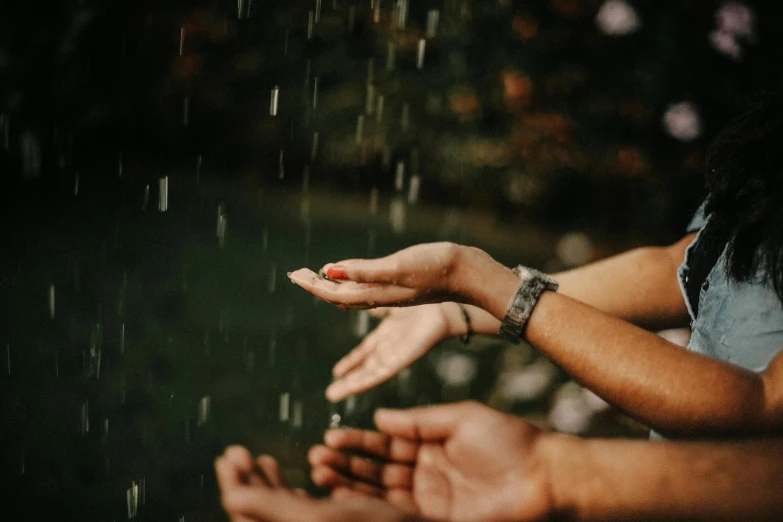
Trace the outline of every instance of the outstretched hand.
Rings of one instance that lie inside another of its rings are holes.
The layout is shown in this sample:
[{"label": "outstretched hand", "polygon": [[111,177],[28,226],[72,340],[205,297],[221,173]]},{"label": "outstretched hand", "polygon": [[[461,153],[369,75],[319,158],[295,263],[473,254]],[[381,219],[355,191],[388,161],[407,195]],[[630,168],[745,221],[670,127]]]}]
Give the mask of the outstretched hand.
[{"label": "outstretched hand", "polygon": [[[378,410],[375,419],[379,432],[344,429],[327,431],[324,445],[312,447],[309,457],[312,467],[312,479],[318,485],[332,489],[334,498],[365,496],[379,497],[404,510],[414,509],[422,516],[436,520],[467,521],[537,520],[550,513],[552,506],[546,466],[534,451],[542,433],[526,422],[475,403],[461,403],[402,411]],[[355,451],[371,456],[373,461],[355,455]]]},{"label": "outstretched hand", "polygon": [[[383,318],[378,327],[366,336],[363,341],[336,364],[333,370],[335,381],[326,389],[326,396],[330,401],[337,402],[351,395],[365,391],[389,379],[421,357],[437,344],[452,334],[447,307],[457,308],[456,303],[437,303],[404,308],[374,308],[370,313],[376,317]],[[459,310],[454,313],[461,318]]]},{"label": "outstretched hand", "polygon": [[339,501],[333,500],[318,500],[311,498],[302,490],[293,490],[288,487],[276,461],[271,456],[262,456],[254,460],[245,448],[238,446],[231,446],[214,462],[224,508],[232,522],[299,522],[303,520],[318,522],[372,521],[391,522],[414,522],[423,520],[375,498],[359,497]]}]

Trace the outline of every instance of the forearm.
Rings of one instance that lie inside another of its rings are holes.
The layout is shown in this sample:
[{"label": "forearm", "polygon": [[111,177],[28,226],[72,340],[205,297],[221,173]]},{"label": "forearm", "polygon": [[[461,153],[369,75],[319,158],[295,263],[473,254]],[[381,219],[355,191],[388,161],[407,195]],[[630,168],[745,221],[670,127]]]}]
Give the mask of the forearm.
[{"label": "forearm", "polygon": [[[759,376],[735,366],[688,351],[636,326],[605,314],[572,298],[553,292],[544,292],[535,307],[524,332],[527,340],[576,379],[611,403],[659,431],[672,435],[713,435],[743,433],[763,433],[782,430],[770,414],[763,381]],[[486,263],[480,259],[471,271],[480,272],[468,281],[465,292],[474,303],[488,311],[498,320],[504,316],[507,304],[517,290],[518,278],[502,265]]]},{"label": "forearm", "polygon": [[624,520],[736,520],[755,521],[780,520],[783,516],[783,497],[780,493],[783,482],[783,439],[735,443],[702,443],[587,440],[548,434],[537,448],[549,462],[550,480],[556,510],[570,518],[581,521]]}]

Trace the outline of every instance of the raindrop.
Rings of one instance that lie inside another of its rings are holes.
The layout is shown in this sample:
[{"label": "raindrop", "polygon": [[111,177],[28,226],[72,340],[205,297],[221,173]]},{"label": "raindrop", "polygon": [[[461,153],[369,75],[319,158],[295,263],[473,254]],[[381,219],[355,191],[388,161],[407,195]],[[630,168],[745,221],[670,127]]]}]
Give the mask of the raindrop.
[{"label": "raindrop", "polygon": [[185,33],[185,28],[186,27],[182,26],[180,32],[179,54],[181,57],[183,54],[184,49]]},{"label": "raindrop", "polygon": [[372,0],[373,16],[373,22],[377,24],[380,22],[381,13],[380,0]]},{"label": "raindrop", "polygon": [[405,166],[403,161],[398,161],[396,166],[395,181],[395,190],[400,193],[404,187],[404,178]]},{"label": "raindrop", "polygon": [[316,0],[315,17],[315,23],[319,23],[320,19],[321,10],[322,4],[322,0]]},{"label": "raindrop", "polygon": [[331,417],[329,427],[331,429],[336,429],[340,427],[341,425],[341,416],[337,413],[335,413],[331,415]]},{"label": "raindrop", "polygon": [[375,107],[375,88],[373,84],[368,84],[367,89],[365,109],[365,113],[368,115],[372,115],[374,111]]},{"label": "raindrop", "polygon": [[290,31],[288,28],[285,30],[284,43],[284,55],[288,55],[289,39],[289,35]]},{"label": "raindrop", "polygon": [[426,39],[420,39],[418,43],[417,62],[417,69],[421,70],[423,69],[425,52],[426,44]]},{"label": "raindrop", "polygon": [[391,201],[390,208],[390,222],[392,229],[395,233],[401,233],[405,230],[406,214],[406,208],[405,201],[400,197],[396,197]]},{"label": "raindrop", "polygon": [[90,345],[86,371],[88,377],[95,376],[96,378],[100,378],[100,374],[102,353],[102,330],[100,324],[96,324],[91,333]]},{"label": "raindrop", "polygon": [[293,417],[292,421],[293,427],[298,429],[302,427],[303,419],[303,403],[299,400],[295,400],[293,406]]},{"label": "raindrop", "polygon": [[392,42],[388,42],[387,47],[387,54],[386,67],[387,71],[391,71],[395,68],[396,54],[396,45]]},{"label": "raindrop", "polygon": [[438,10],[428,10],[426,29],[426,38],[433,38],[436,36],[439,22],[439,18],[440,14]]},{"label": "raindrop", "polygon": [[126,491],[126,496],[128,519],[132,519],[135,518],[138,512],[139,498],[139,487],[134,480],[131,486]]},{"label": "raindrop", "polygon": [[353,33],[356,19],[356,6],[352,6],[349,8],[348,17],[348,34]]},{"label": "raindrop", "polygon": [[406,28],[406,25],[408,13],[408,0],[397,0],[397,23],[398,29],[403,30]]},{"label": "raindrop", "polygon": [[290,392],[285,392],[280,395],[279,408],[279,417],[281,422],[287,422],[289,419],[289,414]]},{"label": "raindrop", "polygon": [[159,179],[159,193],[158,210],[161,212],[166,212],[168,209],[168,194],[169,190],[168,183],[168,176]]},{"label": "raindrop", "polygon": [[225,244],[225,239],[227,224],[227,220],[224,209],[223,204],[219,204],[217,208],[217,222],[216,233],[217,235],[219,248],[224,248]]},{"label": "raindrop", "polygon": [[48,301],[50,318],[54,320],[55,314],[55,289],[54,285],[50,285],[48,293]]},{"label": "raindrop", "polygon": [[314,15],[313,11],[311,9],[308,13],[307,37],[308,40],[312,39],[313,35]]},{"label": "raindrop", "polygon": [[102,440],[102,444],[106,445],[108,441],[109,425],[109,419],[105,417],[103,424]]},{"label": "raindrop", "polygon": [[244,0],[237,0],[238,2],[238,19],[242,19],[245,11],[245,5]]},{"label": "raindrop", "polygon": [[200,399],[199,403],[197,421],[197,425],[201,426],[208,422],[210,417],[211,409],[211,396],[205,396]]},{"label": "raindrop", "polygon": [[190,101],[188,96],[187,95],[184,99],[183,104],[183,126],[188,126],[189,122],[189,113]]},{"label": "raindrop", "polygon": [[283,149],[279,149],[279,179],[284,179],[284,153]]},{"label": "raindrop", "polygon": [[377,98],[376,120],[380,123],[382,120],[384,105],[384,96],[380,94]]},{"label": "raindrop", "polygon": [[278,112],[279,90],[279,86],[276,85],[271,91],[270,110],[270,116],[277,116]]},{"label": "raindrop", "polygon": [[78,196],[79,192],[79,188],[80,176],[78,171],[76,171],[74,177],[74,196]]},{"label": "raindrop", "polygon": [[146,212],[148,206],[149,200],[150,186],[146,184],[143,199],[142,211]]},{"label": "raindrop", "polygon": [[366,336],[369,332],[370,322],[370,316],[368,310],[360,310],[357,315],[357,320],[356,324],[355,333],[358,337],[362,337]]},{"label": "raindrop", "polygon": [[363,141],[364,123],[365,116],[360,114],[357,118],[355,142],[359,144]]},{"label": "raindrop", "polygon": [[410,182],[408,196],[408,204],[412,205],[417,203],[419,197],[420,187],[420,178],[417,174],[411,177]]},{"label": "raindrop", "polygon": [[313,94],[312,102],[313,104],[313,109],[316,109],[318,105],[318,95],[319,77],[316,76],[314,79]]},{"label": "raindrop", "polygon": [[268,289],[268,293],[272,294],[276,291],[277,272],[277,268],[276,263],[272,263],[271,265],[269,278]]},{"label": "raindrop", "polygon": [[90,428],[89,419],[89,404],[88,400],[85,400],[81,408],[81,420],[80,429],[82,434],[88,433]]},{"label": "raindrop", "polygon": [[119,344],[120,350],[120,354],[124,354],[125,350],[125,325],[123,322],[120,327],[120,339]]}]

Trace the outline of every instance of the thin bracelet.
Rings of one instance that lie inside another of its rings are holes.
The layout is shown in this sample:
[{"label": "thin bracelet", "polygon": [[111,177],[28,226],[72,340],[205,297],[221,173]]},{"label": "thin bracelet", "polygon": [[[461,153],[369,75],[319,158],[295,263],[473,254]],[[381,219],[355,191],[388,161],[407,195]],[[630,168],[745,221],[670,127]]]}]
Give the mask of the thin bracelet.
[{"label": "thin bracelet", "polygon": [[461,304],[457,303],[461,311],[465,321],[467,329],[466,333],[464,335],[460,335],[459,338],[463,345],[467,345],[468,344],[473,333],[471,328],[471,324],[470,317],[465,307]]}]

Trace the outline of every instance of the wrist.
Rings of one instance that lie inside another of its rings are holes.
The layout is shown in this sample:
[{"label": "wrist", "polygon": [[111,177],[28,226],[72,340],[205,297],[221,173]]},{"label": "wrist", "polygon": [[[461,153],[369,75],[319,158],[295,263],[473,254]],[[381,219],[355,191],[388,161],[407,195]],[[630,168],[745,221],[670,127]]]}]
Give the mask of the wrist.
[{"label": "wrist", "polygon": [[438,304],[440,305],[443,315],[445,326],[445,334],[444,338],[450,338],[467,335],[468,326],[461,311],[461,305],[455,302],[443,302]]},{"label": "wrist", "polygon": [[450,282],[450,291],[459,301],[479,307],[487,311],[497,318],[502,320],[509,302],[514,293],[519,282],[519,278],[509,269],[496,261],[484,251],[474,247],[460,246]]},{"label": "wrist", "polygon": [[577,437],[557,433],[547,432],[540,437],[535,447],[535,452],[541,468],[541,481],[544,486],[548,500],[547,518],[559,520],[579,520],[582,511],[580,494],[590,489],[589,482],[590,469],[586,461],[586,441]]}]

